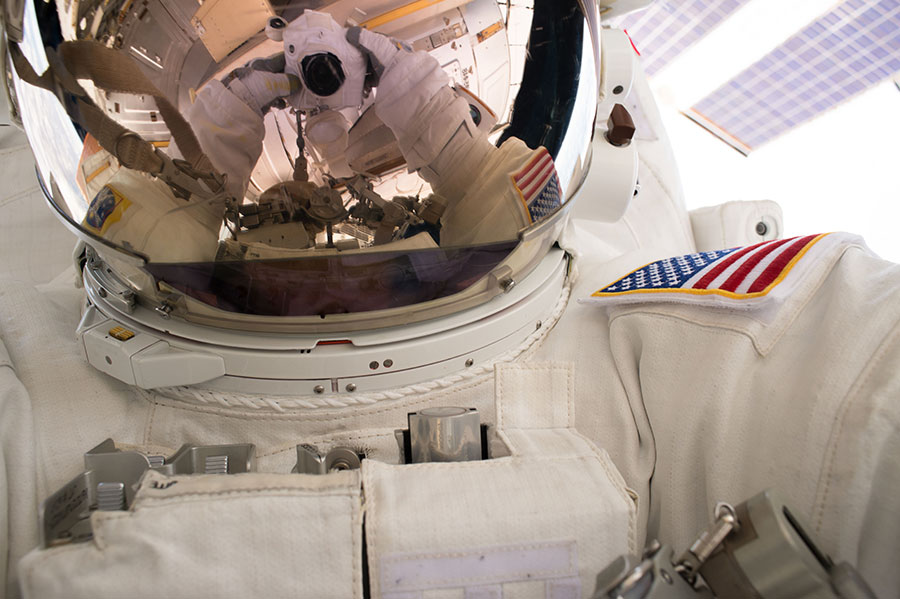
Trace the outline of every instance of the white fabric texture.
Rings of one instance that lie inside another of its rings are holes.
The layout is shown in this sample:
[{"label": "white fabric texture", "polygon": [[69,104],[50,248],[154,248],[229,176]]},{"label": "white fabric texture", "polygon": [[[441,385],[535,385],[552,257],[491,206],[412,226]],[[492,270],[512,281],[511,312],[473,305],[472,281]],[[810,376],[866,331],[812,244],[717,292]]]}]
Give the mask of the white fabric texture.
[{"label": "white fabric texture", "polygon": [[831,556],[857,565],[879,596],[895,595],[900,585],[896,564],[900,558],[900,526],[897,517],[897,439],[900,432],[900,404],[895,400],[900,378],[896,364],[900,331],[900,268],[877,259],[861,246],[843,244],[821,261],[824,267],[808,273],[803,285],[782,305],[775,320],[767,325],[745,313],[649,301],[639,306],[610,308],[609,341],[619,380],[635,413],[639,432],[653,445],[654,465],[650,490],[649,533],[677,547],[686,547],[709,519],[716,501],[740,502],[767,486],[779,489],[794,512],[811,524],[810,533]]},{"label": "white fabric texture", "polygon": [[[393,431],[405,423],[407,413],[428,406],[475,406],[488,424],[507,423],[505,441],[512,451],[553,454],[527,460],[535,472],[542,459],[550,463],[582,460],[593,468],[604,463],[592,446],[606,451],[627,485],[638,495],[636,529],[637,544],[652,536],[682,551],[708,522],[716,501],[740,502],[767,487],[776,487],[831,557],[856,563],[880,596],[897,596],[899,571],[900,421],[900,368],[900,269],[855,246],[841,246],[809,274],[766,324],[749,315],[701,306],[677,306],[651,303],[609,309],[570,301],[553,330],[517,357],[517,365],[463,380],[450,387],[427,388],[371,405],[264,408],[245,405],[198,405],[151,393],[139,394],[87,366],[73,337],[82,300],[81,292],[55,285],[36,291],[33,280],[0,282],[0,334],[15,370],[0,364],[0,446],[3,450],[7,595],[15,596],[15,559],[36,546],[36,503],[83,470],[82,454],[108,436],[122,446],[169,455],[183,443],[256,443],[261,472],[290,472],[297,442],[356,446],[369,452],[385,476],[413,476],[390,463],[398,458]],[[621,222],[611,226],[576,219],[563,242],[580,253],[572,296],[579,299],[652,260],[693,252],[695,244],[667,144],[639,141],[641,190]],[[112,515],[109,532],[154,538],[145,515],[153,511],[176,528],[191,524],[165,514],[168,500],[148,495],[145,510]],[[264,553],[264,539],[231,536],[244,555],[241,585],[262,567],[254,556]],[[535,597],[529,583],[506,583],[465,591],[470,597]],[[5,245],[4,276],[22,279],[31,246]],[[551,368],[531,392],[516,378],[515,368],[539,368]],[[565,411],[547,391],[562,382],[569,388]],[[20,218],[0,220],[3,242],[14,238]],[[249,493],[243,500],[259,513],[267,512],[269,499]],[[37,551],[25,561],[24,571],[47,555],[53,563],[57,554]],[[500,394],[523,399],[494,409],[499,384]],[[193,504],[178,498],[170,507],[190,513]],[[0,204],[4,217],[20,205],[18,199]],[[160,542],[154,549],[164,564],[169,544]],[[32,580],[53,584],[54,574],[46,571]],[[594,470],[598,486],[616,478]],[[284,508],[281,497],[272,497],[273,514]],[[88,556],[91,544],[66,550]],[[590,457],[560,458],[581,448]],[[59,257],[59,270],[68,265],[67,255]],[[494,468],[476,463],[472,472]],[[50,272],[52,258],[40,267]],[[581,583],[582,595],[593,591]]]},{"label": "white fabric texture", "polygon": [[93,541],[33,552],[19,566],[25,597],[89,598],[118,596],[141,597],[277,597],[362,598],[361,506],[357,472],[342,472],[330,476],[254,474],[167,477],[151,471],[143,480],[130,510],[92,513]]},{"label": "white fabric texture", "polygon": [[186,118],[191,125],[203,150],[219,173],[227,174],[226,192],[233,197],[242,198],[249,183],[251,173],[261,153],[265,130],[262,116],[216,79],[211,79],[198,93],[195,101],[186,112]]},{"label": "white fabric texture", "polygon": [[746,246],[760,242],[781,238],[783,230],[783,217],[781,208],[776,202],[769,200],[735,201],[693,210],[689,213],[692,228],[698,251],[707,251]]},{"label": "white fabric texture", "polygon": [[[466,590],[489,584],[526,583],[532,587],[527,596],[542,597],[548,583],[563,582],[566,589],[580,586],[582,594],[590,594],[597,573],[618,555],[637,552],[636,511],[628,490],[606,454],[571,429],[574,400],[570,365],[534,363],[498,366],[496,379],[497,431],[511,452],[511,456],[476,462],[392,465],[366,460],[362,466],[367,512],[366,528],[372,596],[393,599],[404,593],[444,589]],[[527,409],[552,403],[550,409]]]},{"label": "white fabric texture", "polygon": [[36,468],[31,406],[27,392],[16,376],[9,356],[0,338],[0,533],[3,539],[0,543],[0,557],[2,565],[0,572],[0,586],[3,596],[11,597],[17,595],[15,577],[6,575],[24,554],[23,550],[37,543],[36,506],[38,500],[34,483],[34,475]]},{"label": "white fabric texture", "polygon": [[[767,486],[778,487],[798,514],[815,524],[814,533],[831,556],[855,562],[882,595],[899,588],[894,567],[900,535],[896,529],[897,464],[896,345],[900,271],[859,248],[842,246],[779,310],[777,319],[767,325],[745,315],[699,307],[652,304],[616,308],[610,320],[602,308],[572,302],[542,344],[520,356],[519,362],[571,363],[572,417],[577,431],[607,451],[626,482],[640,495],[637,538],[644,540],[641,530],[683,549],[709,519],[716,500],[742,501]],[[299,440],[320,444],[355,444],[387,463],[397,450],[392,431],[404,422],[406,413],[428,405],[465,405],[475,407],[492,423],[494,376],[486,375],[442,389],[374,405],[314,411],[192,405],[151,395],[136,397],[130,389],[97,373],[84,363],[71,335],[78,317],[78,294],[42,295],[29,286],[6,283],[0,289],[0,331],[33,405],[37,455],[37,497],[44,497],[82,470],[82,453],[109,435],[119,443],[168,454],[182,443],[256,442],[262,471],[288,472],[294,461],[294,446]],[[573,294],[579,298],[646,261],[647,253],[638,252],[612,261],[584,255]],[[26,512],[33,512],[25,471],[8,499]],[[4,445],[27,445],[18,426],[4,430]],[[576,225],[571,238],[582,248],[591,247],[591,237]],[[540,413],[540,399],[532,399],[521,411]],[[25,551],[16,536],[9,540],[12,553]],[[545,418],[551,423],[561,416],[556,405]],[[514,418],[515,410],[505,410],[497,418]],[[511,446],[526,442],[508,435]]]}]

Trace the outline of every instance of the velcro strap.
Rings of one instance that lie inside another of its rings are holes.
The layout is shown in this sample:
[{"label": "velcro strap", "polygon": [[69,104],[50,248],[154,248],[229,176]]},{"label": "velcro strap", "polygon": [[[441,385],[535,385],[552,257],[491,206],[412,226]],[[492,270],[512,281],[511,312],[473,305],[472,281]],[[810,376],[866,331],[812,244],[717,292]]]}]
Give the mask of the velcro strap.
[{"label": "velcro strap", "polygon": [[[196,169],[207,171],[212,170],[211,163],[203,153],[199,143],[190,126],[177,109],[140,70],[136,63],[121,51],[108,48],[102,44],[92,41],[69,41],[60,45],[58,50],[67,70],[76,78],[91,79],[97,87],[110,91],[152,96],[178,147],[188,162]],[[113,140],[107,140],[114,148],[106,148],[112,152],[118,151],[120,145],[127,147],[131,144],[119,144],[119,135]],[[102,139],[96,136],[103,143]]]}]

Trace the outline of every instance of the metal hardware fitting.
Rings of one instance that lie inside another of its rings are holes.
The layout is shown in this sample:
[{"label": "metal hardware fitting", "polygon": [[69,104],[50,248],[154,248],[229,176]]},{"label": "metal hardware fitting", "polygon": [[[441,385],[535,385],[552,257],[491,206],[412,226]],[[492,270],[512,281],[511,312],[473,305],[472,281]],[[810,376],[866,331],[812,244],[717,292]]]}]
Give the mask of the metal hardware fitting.
[{"label": "metal hardware fitting", "polygon": [[85,470],[42,502],[39,511],[41,539],[43,547],[90,540],[93,536],[90,521],[90,513],[96,510],[113,511],[126,509],[132,504],[139,482],[146,471],[153,470],[167,475],[186,474],[232,474],[252,471],[255,467],[255,446],[251,444],[204,446],[184,445],[170,458],[156,455],[148,456],[136,451],[125,451],[117,449],[112,439],[107,439],[84,454]]},{"label": "metal hardware fitting", "polygon": [[316,446],[307,444],[297,445],[297,462],[291,472],[305,474],[326,474],[337,471],[359,469],[364,456],[351,448],[338,446],[325,453],[321,453]]},{"label": "metal hardware fitting", "polygon": [[100,259],[89,249],[87,255],[87,260],[85,264],[88,273],[97,285],[97,293],[106,301],[123,313],[133,313],[136,303],[136,296],[133,289],[123,281]]},{"label": "metal hardware fitting", "polygon": [[409,463],[469,461],[486,459],[485,451],[486,427],[480,423],[480,415],[475,408],[449,407],[435,407],[408,414],[408,429],[395,431],[395,436],[401,451],[401,462]]},{"label": "metal hardware fitting", "polygon": [[732,506],[723,502],[716,504],[715,512],[715,520],[700,536],[680,557],[676,563],[675,569],[680,574],[691,584],[695,581],[697,572],[711,555],[722,543],[728,535],[739,530],[740,526],[735,510]]}]

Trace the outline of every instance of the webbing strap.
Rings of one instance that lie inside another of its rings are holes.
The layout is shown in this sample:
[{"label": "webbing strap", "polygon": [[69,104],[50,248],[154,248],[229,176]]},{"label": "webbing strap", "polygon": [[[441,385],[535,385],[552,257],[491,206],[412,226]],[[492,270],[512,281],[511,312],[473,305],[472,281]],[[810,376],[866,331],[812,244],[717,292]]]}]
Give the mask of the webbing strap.
[{"label": "webbing strap", "polygon": [[192,175],[202,171],[220,178],[203,152],[191,127],[177,109],[143,73],[135,62],[124,53],[94,41],[67,41],[59,45],[56,52],[47,47],[47,55],[50,66],[43,74],[37,75],[16,43],[9,44],[11,57],[18,76],[27,83],[55,92],[55,82],[76,96],[79,113],[79,124],[96,138],[100,145],[114,156],[126,167],[158,175],[165,170],[171,173],[172,169],[166,167],[167,158],[160,155],[150,143],[111,118],[93,102],[76,80],[89,79],[99,88],[109,91],[152,96],[175,142],[193,171]]}]

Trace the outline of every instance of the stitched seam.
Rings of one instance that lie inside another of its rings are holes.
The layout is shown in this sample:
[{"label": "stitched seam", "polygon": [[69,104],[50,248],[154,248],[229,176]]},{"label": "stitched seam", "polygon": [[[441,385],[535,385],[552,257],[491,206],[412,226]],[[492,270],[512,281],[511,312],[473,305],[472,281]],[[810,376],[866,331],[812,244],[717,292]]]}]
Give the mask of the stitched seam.
[{"label": "stitched seam", "polygon": [[[367,542],[367,554],[369,558],[369,580],[372,596],[380,596],[380,585],[382,570],[381,564],[379,559],[378,542],[379,535],[376,516],[364,519],[368,524],[366,532]],[[373,478],[372,468],[366,468],[364,463],[362,482],[362,491],[364,499],[364,511],[371,516],[378,514]]]},{"label": "stitched seam", "polygon": [[824,486],[819,494],[822,498],[817,499],[813,511],[816,516],[815,532],[820,533],[824,524],[825,511],[835,474],[835,464],[839,447],[841,443],[848,414],[851,407],[863,396],[862,391],[887,355],[900,338],[900,327],[896,321],[890,335],[883,340],[868,362],[867,368],[860,374],[847,394],[842,401],[838,412],[835,417],[824,462]]},{"label": "stitched seam", "polygon": [[[648,163],[643,156],[639,154],[639,161],[647,170],[652,176],[669,201],[669,208],[674,210],[674,212],[679,213],[684,212],[683,206],[676,206],[674,199],[674,195],[669,188],[663,181],[652,164]],[[696,242],[693,236],[693,232],[690,228],[690,220],[688,216],[687,229],[683,222],[679,222],[679,231],[682,233],[687,244],[692,250],[696,250]]]},{"label": "stitched seam", "polygon": [[[509,546],[509,549],[499,550],[489,548],[485,551],[479,551],[431,553],[419,553],[405,554],[398,556],[388,556],[382,559],[382,563],[403,563],[411,560],[424,558],[428,559],[455,558],[490,553],[496,554],[509,553],[520,550],[554,548],[561,548],[566,549],[568,564],[565,568],[550,569],[537,571],[531,570],[525,570],[507,573],[504,577],[510,581],[515,581],[523,575],[537,576],[572,575],[577,575],[577,563],[573,561],[574,557],[572,549],[573,542],[539,543]],[[481,576],[439,578],[429,577],[420,579],[420,584],[425,585],[458,582],[473,582],[497,579],[496,575],[488,574]]]},{"label": "stitched seam", "polygon": [[629,512],[629,531],[628,535],[629,549],[632,553],[638,552],[637,537],[637,507],[633,501],[631,493],[637,496],[637,493],[629,488],[622,475],[616,467],[611,468],[610,459],[607,453],[603,452],[590,440],[586,436],[574,429],[566,429],[571,431],[576,437],[580,438],[586,443],[596,459],[599,461],[609,480],[616,490],[620,493]]},{"label": "stitched seam", "polygon": [[144,442],[145,445],[152,445],[152,435],[155,419],[157,406],[160,405],[156,403],[152,403],[150,411],[147,420],[147,424],[145,425]]},{"label": "stitched seam", "polygon": [[746,331],[727,325],[707,323],[682,315],[665,313],[653,310],[652,308],[642,308],[635,310],[631,310],[611,316],[609,321],[610,329],[616,320],[630,316],[642,314],[657,319],[669,321],[679,321],[684,322],[702,327],[710,332],[719,336],[731,336],[735,335],[745,337],[750,341],[754,348],[755,352],[761,356],[765,356],[758,346],[753,336]]},{"label": "stitched seam", "polygon": [[807,294],[805,301],[799,302],[791,315],[784,322],[784,323],[766,346],[762,347],[762,355],[767,355],[793,324],[802,312],[810,302],[832,272],[837,264],[847,251],[852,248],[861,249],[865,249],[857,243],[846,243],[839,247],[841,251],[835,251],[826,264],[817,278],[809,279],[805,282],[808,286],[801,284],[800,289],[803,293]]},{"label": "stitched seam", "polygon": [[[652,423],[649,416],[643,394],[643,389],[639,386],[639,397],[634,399],[639,400],[643,413],[643,417],[647,424],[649,431],[650,437],[649,441],[652,445],[652,464],[650,470],[650,474],[647,480],[647,495],[646,500],[648,506],[652,505],[652,481],[656,475],[657,457],[657,445]],[[629,405],[635,425],[635,429],[640,437],[640,429],[628,389],[622,377],[623,370],[619,356],[619,352],[614,352],[610,347],[616,369],[618,376],[619,382],[628,401]],[[611,319],[609,325],[609,338],[611,341],[613,334],[612,327],[614,319]],[[635,505],[635,514],[637,509]]]}]

